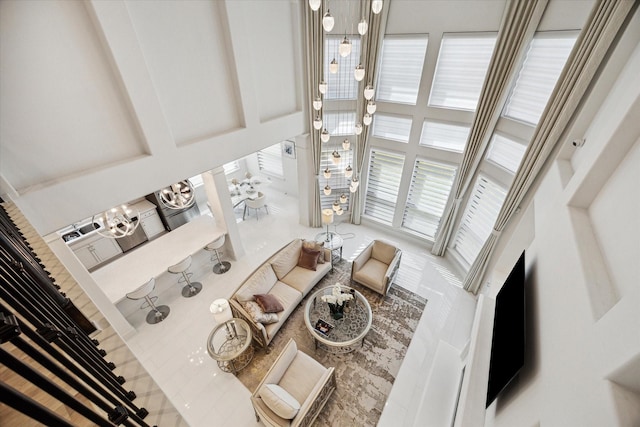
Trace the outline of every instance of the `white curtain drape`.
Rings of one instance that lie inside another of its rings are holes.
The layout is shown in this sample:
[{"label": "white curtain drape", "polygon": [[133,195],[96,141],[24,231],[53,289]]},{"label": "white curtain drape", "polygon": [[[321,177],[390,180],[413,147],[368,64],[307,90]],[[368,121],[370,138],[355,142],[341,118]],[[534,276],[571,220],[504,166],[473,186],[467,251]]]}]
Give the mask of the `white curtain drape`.
[{"label": "white curtain drape", "polygon": [[474,293],[479,290],[488,264],[500,235],[512,217],[557,143],[583,96],[615,37],[623,24],[634,3],[632,0],[600,0],[594,6],[585,26],[578,39],[539,122],[519,168],[490,235],[471,267],[463,283],[464,289]]},{"label": "white curtain drape", "polygon": [[456,218],[459,214],[461,202],[471,185],[500,113],[500,108],[507,93],[510,78],[513,74],[519,60],[535,31],[547,4],[547,0],[510,0],[506,6],[493,55],[488,70],[462,159],[434,242],[432,253],[439,256],[444,254],[450,240]]},{"label": "white curtain drape", "polygon": [[[366,0],[361,0],[361,8],[362,16],[366,16],[369,27],[367,34],[362,38],[361,47],[361,62],[367,73],[358,88],[358,98],[356,114],[356,122],[361,123],[366,110],[366,101],[363,96],[364,86],[369,85],[374,86],[377,69],[377,61],[381,43],[384,35],[383,23],[387,16],[390,0],[383,3],[383,10],[378,14],[374,14],[370,8],[370,2]],[[353,165],[354,169],[354,175],[360,182],[363,175],[364,160],[369,146],[369,126],[363,126],[363,132],[355,138]],[[364,203],[364,185],[360,186],[350,199],[350,219],[353,224],[360,224]]]},{"label": "white curtain drape", "polygon": [[307,2],[303,2],[303,6],[305,10],[306,34],[306,55],[308,75],[307,81],[308,105],[307,109],[308,113],[308,126],[310,130],[311,152],[313,168],[313,172],[316,178],[310,199],[311,203],[311,208],[309,214],[309,224],[313,227],[319,227],[322,225],[321,220],[321,207],[319,187],[317,180],[320,173],[321,151],[320,130],[316,130],[313,126],[313,121],[316,114],[322,115],[322,110],[316,112],[311,106],[313,99],[321,96],[318,89],[320,81],[322,80],[323,66],[324,42],[324,32],[322,26],[322,20],[323,12],[322,8],[315,12],[308,6]]}]

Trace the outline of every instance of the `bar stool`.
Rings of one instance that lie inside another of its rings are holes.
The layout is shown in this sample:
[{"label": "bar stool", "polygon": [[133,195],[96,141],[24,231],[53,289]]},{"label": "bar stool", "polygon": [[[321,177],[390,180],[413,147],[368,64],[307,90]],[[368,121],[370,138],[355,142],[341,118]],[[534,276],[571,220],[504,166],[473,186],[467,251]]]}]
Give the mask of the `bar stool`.
[{"label": "bar stool", "polygon": [[226,261],[221,261],[220,256],[218,250],[224,246],[225,242],[225,235],[223,234],[222,236],[205,246],[205,250],[213,252],[211,256],[211,261],[218,261],[213,267],[213,272],[216,274],[223,274],[230,270],[231,266],[230,262]]},{"label": "bar stool", "polygon": [[187,273],[192,261],[192,257],[188,255],[188,257],[176,264],[169,267],[168,270],[170,273],[177,274],[182,274],[182,276],[177,283],[186,283],[181,292],[183,297],[187,298],[192,297],[196,295],[200,292],[202,288],[202,284],[198,282],[191,282],[190,279],[193,273]]},{"label": "bar stool", "polygon": [[149,297],[149,296],[155,287],[155,278],[151,278],[148,282],[132,292],[126,294],[126,297],[132,300],[146,299],[140,308],[143,309],[147,307],[151,307],[151,311],[147,314],[146,319],[147,323],[151,324],[155,324],[160,322],[167,318],[170,312],[170,308],[166,305],[155,306],[154,301],[158,298],[157,296]]}]

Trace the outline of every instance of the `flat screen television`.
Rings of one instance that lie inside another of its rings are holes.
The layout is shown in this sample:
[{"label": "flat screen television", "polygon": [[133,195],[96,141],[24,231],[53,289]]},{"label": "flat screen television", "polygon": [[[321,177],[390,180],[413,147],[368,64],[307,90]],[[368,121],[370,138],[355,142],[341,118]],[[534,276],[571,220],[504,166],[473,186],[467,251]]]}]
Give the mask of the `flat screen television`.
[{"label": "flat screen television", "polygon": [[495,312],[490,362],[486,407],[489,407],[499,394],[517,375],[524,364],[525,348],[525,253],[523,252],[496,296]]}]

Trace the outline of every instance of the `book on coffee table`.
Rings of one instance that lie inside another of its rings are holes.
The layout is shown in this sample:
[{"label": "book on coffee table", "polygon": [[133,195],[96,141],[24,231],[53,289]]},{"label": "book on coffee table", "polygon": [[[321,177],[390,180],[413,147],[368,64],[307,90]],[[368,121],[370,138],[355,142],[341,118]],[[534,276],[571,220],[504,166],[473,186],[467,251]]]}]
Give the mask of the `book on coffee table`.
[{"label": "book on coffee table", "polygon": [[322,319],[319,319],[314,326],[315,330],[326,336],[332,330],[334,326],[328,323]]}]

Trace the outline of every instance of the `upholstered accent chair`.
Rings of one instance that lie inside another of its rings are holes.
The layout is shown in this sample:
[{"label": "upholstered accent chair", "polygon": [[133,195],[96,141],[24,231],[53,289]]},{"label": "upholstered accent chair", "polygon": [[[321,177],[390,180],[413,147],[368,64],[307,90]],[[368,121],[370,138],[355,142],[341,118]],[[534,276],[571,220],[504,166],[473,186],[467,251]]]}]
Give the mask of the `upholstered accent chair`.
[{"label": "upholstered accent chair", "polygon": [[396,277],[399,269],[401,259],[402,251],[398,248],[388,243],[378,240],[373,240],[356,258],[352,263],[351,280],[361,284],[385,296]]},{"label": "upholstered accent chair", "polygon": [[318,415],[335,389],[336,385],[333,367],[326,368],[305,353],[298,350],[295,340],[291,338],[251,397],[257,421],[261,421],[267,426],[289,427],[311,426]]}]

